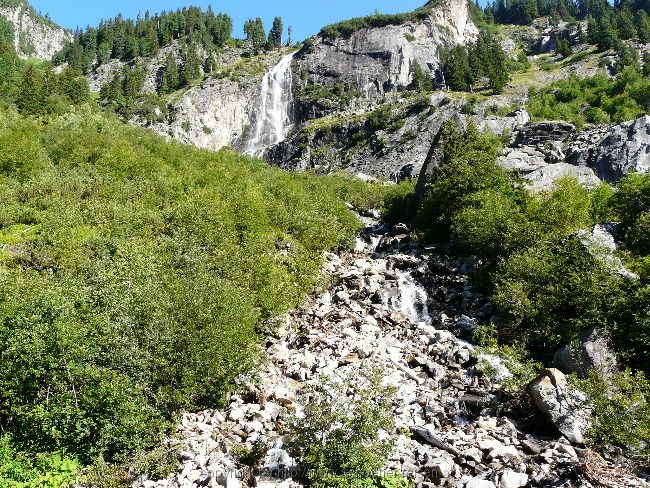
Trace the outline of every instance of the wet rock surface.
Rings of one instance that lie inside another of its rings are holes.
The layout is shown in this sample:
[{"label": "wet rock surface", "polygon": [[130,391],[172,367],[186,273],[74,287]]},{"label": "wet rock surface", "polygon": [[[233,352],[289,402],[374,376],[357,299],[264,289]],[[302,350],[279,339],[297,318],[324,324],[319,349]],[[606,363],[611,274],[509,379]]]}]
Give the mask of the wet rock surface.
[{"label": "wet rock surface", "polygon": [[[385,385],[397,388],[393,406],[397,443],[386,468],[409,476],[422,488],[438,486],[459,487],[592,486],[578,474],[583,450],[573,448],[568,438],[551,431],[540,437],[521,431],[515,422],[496,413],[500,383],[510,374],[497,359],[483,355],[471,344],[453,334],[469,335],[481,318],[490,316],[491,307],[485,298],[473,291],[467,275],[479,263],[474,259],[459,260],[446,256],[443,248],[420,248],[404,227],[370,227],[357,241],[356,252],[342,256],[328,255],[324,271],[333,285],[309,298],[302,307],[287,315],[274,336],[266,339],[264,361],[254,379],[243,381],[241,392],[231,396],[227,409],[185,414],[171,443],[182,447],[180,468],[166,479],[157,481],[141,478],[132,486],[145,488],[208,486],[234,488],[246,485],[289,488],[299,486],[295,461],[282,448],[290,414],[301,409],[301,392],[324,376],[334,379],[344,378],[370,362],[382,368]],[[255,472],[240,463],[235,453],[260,446],[267,452]],[[487,375],[478,370],[479,361],[493,362],[494,372]],[[554,388],[544,398],[556,398]]]}]

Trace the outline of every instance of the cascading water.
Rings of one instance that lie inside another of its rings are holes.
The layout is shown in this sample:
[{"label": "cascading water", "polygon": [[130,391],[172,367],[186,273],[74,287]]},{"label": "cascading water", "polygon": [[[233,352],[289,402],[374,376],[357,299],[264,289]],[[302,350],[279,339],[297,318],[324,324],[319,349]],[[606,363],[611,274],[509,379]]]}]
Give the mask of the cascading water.
[{"label": "cascading water", "polygon": [[284,140],[291,126],[290,108],[293,96],[292,91],[292,72],[291,65],[295,52],[282,58],[279,63],[266,73],[263,79],[259,97],[259,106],[251,135],[245,149],[246,155],[261,156],[267,148]]},{"label": "cascading water", "polygon": [[398,288],[400,296],[400,310],[412,323],[417,324],[423,322],[428,325],[432,324],[432,320],[429,314],[427,303],[428,297],[424,288],[416,282],[411,273],[403,271],[398,271],[397,275],[398,281]]}]

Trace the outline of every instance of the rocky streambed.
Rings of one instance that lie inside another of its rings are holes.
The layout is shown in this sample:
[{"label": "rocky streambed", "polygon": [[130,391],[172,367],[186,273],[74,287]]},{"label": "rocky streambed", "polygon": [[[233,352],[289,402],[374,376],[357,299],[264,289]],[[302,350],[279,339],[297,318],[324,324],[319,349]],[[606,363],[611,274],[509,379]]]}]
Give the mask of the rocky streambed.
[{"label": "rocky streambed", "polygon": [[[282,447],[290,414],[301,410],[302,392],[325,376],[335,379],[348,377],[369,363],[380,366],[386,387],[396,388],[393,405],[397,442],[386,469],[403,473],[424,488],[438,486],[476,488],[518,488],[532,486],[644,486],[641,481],[606,463],[598,455],[570,442],[571,430],[565,436],[532,412],[525,431],[520,423],[499,415],[498,395],[502,382],[511,375],[499,359],[482,354],[475,346],[457,337],[471,330],[476,322],[490,317],[491,305],[470,287],[468,275],[476,261],[450,258],[441,249],[420,247],[403,225],[388,228],[366,218],[368,229],[358,238],[355,252],[343,255],[328,255],[324,273],[329,277],[327,289],[310,297],[302,307],[287,315],[282,326],[266,342],[265,363],[230,401],[227,409],[185,414],[170,444],[181,447],[179,470],[164,480],[155,481],[142,477],[133,486],[139,488],[170,487],[299,487],[299,483],[291,478],[297,464]],[[540,381],[550,387],[538,389],[543,401],[563,400],[552,369]],[[266,451],[258,469],[254,471],[240,463],[237,453],[261,447]]]}]

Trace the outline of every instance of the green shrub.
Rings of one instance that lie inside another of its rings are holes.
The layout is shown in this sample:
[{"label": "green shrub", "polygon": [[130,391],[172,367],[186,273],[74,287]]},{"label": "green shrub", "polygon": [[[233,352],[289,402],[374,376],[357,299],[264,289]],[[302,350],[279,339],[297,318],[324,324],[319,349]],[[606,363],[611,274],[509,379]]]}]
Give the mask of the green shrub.
[{"label": "green shrub", "polygon": [[613,80],[602,74],[587,78],[572,76],[566,80],[559,80],[539,90],[531,89],[527,109],[534,120],[565,120],[576,124],[579,128],[588,123],[599,123],[620,122],[637,118],[647,113],[650,109],[650,97],[646,96],[650,88],[650,80],[643,78],[636,69],[627,68]]},{"label": "green shrub", "polygon": [[446,123],[443,130],[444,155],[442,164],[436,168],[431,183],[427,185],[425,194],[415,221],[429,233],[431,239],[446,239],[454,216],[463,206],[468,197],[481,191],[494,190],[506,193],[512,190],[512,181],[508,173],[497,165],[495,159],[500,146],[498,140],[493,136],[480,133],[470,125],[467,136],[463,137],[457,133],[453,123]]},{"label": "green shrub", "polygon": [[646,465],[650,462],[650,384],[643,373],[626,370],[615,375],[611,381],[596,374],[585,380],[577,381],[578,387],[587,393],[593,408],[593,423],[589,433],[592,442],[599,444],[612,444],[623,448],[626,454],[635,460]]},{"label": "green shrub", "polygon": [[34,452],[69,451],[87,463],[102,455],[109,462],[128,458],[157,444],[180,410],[219,406],[235,383],[234,379],[256,362],[257,328],[267,319],[297,305],[316,280],[324,251],[350,245],[361,224],[345,204],[348,200],[357,208],[381,207],[384,194],[392,188],[381,185],[370,186],[348,176],[318,177],[311,174],[290,174],[226,150],[214,153],[164,141],[152,134],[84,109],[43,123],[25,121],[10,111],[0,121],[0,179],[0,331],[0,427],[11,435],[19,449]]},{"label": "green shrub", "polygon": [[31,456],[17,452],[8,436],[0,437],[0,486],[16,488],[64,488],[75,483],[80,466],[77,461],[60,454]]},{"label": "green shrub", "polygon": [[377,478],[378,473],[384,466],[393,448],[394,438],[381,440],[380,431],[390,432],[394,426],[391,400],[396,390],[382,386],[382,375],[378,366],[367,370],[362,369],[359,376],[348,376],[345,381],[335,382],[324,377],[317,388],[308,392],[305,397],[304,416],[293,418],[290,423],[290,433],[286,441],[287,448],[306,470],[306,477],[311,487],[322,487],[405,486],[401,481],[395,485],[390,483],[391,478]]},{"label": "green shrub", "polygon": [[515,339],[522,341],[534,351],[546,357],[551,354],[560,346],[572,341],[579,332],[590,327],[600,327],[606,329],[610,326],[611,306],[619,300],[621,280],[611,273],[604,264],[591,256],[577,238],[568,238],[560,243],[551,244],[543,242],[515,253],[500,264],[494,278],[494,300],[501,312],[500,334],[508,341]]},{"label": "green shrub", "polygon": [[624,230],[626,234],[626,246],[632,250],[639,253],[646,254],[650,253],[650,245],[645,233],[648,229],[649,221],[648,213],[650,212],[650,176],[638,174],[630,174],[620,182],[618,190],[612,199],[612,204],[620,219]]}]

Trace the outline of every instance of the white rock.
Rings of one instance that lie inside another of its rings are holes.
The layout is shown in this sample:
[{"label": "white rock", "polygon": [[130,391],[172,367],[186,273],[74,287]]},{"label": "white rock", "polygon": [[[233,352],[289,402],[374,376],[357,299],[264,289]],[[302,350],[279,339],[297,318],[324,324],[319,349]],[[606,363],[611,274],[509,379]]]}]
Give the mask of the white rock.
[{"label": "white rock", "polygon": [[528,483],[529,478],[527,474],[523,473],[518,473],[511,470],[506,470],[502,475],[499,482],[499,488],[521,488],[525,487]]},{"label": "white rock", "polygon": [[478,478],[472,478],[465,486],[465,488],[496,488],[495,484],[491,481]]}]

